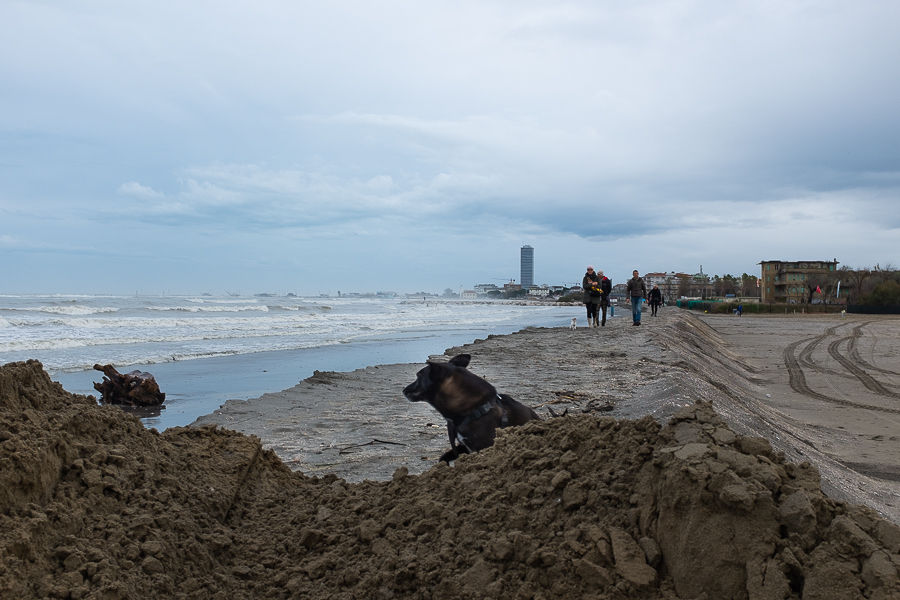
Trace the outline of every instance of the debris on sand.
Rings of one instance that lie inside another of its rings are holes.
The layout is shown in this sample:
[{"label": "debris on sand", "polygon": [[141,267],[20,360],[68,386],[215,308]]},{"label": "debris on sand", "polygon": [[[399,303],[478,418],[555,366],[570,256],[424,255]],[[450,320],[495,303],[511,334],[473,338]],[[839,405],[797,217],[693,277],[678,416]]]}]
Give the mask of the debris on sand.
[{"label": "debris on sand", "polygon": [[870,509],[830,499],[821,492],[818,471],[808,463],[791,464],[764,439],[735,435],[706,402],[684,407],[663,427],[651,417],[626,421],[592,414],[546,420],[500,431],[494,447],[413,476],[401,467],[390,481],[349,484],[335,476],[311,477],[292,472],[256,438],[213,427],[147,431],[135,417],[66,392],[51,380],[38,361],[0,366],[0,598],[313,598],[397,598],[454,599],[458,598],[857,599],[900,599],[900,529]]},{"label": "debris on sand", "polygon": [[110,364],[104,365],[94,364],[94,370],[103,372],[105,376],[101,382],[93,384],[94,389],[101,393],[100,403],[105,404],[122,405],[134,407],[151,407],[162,406],[165,400],[165,393],[161,392],[153,374],[136,370],[122,375]]}]

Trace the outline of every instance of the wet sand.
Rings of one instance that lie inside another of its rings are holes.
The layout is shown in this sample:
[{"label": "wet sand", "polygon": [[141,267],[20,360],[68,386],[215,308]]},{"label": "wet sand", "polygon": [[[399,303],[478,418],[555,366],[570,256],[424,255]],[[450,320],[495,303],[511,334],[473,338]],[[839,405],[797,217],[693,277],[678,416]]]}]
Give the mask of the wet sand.
[{"label": "wet sand", "polygon": [[844,485],[871,497],[870,505],[883,502],[882,508],[897,522],[900,505],[900,331],[900,319],[892,316],[853,315],[816,315],[758,316],[737,318],[705,315],[701,318],[718,332],[732,350],[753,367],[760,382],[759,400],[783,420],[783,427],[795,440],[785,442],[799,453],[806,453],[814,464],[821,454],[831,460],[825,464],[836,470],[835,477],[839,476],[842,466],[848,470]]},{"label": "wet sand", "polygon": [[[531,328],[507,336],[495,336],[449,350],[434,360],[445,360],[462,351],[472,355],[470,370],[488,379],[500,390],[533,407],[546,419],[550,414],[596,412],[631,419],[650,414],[663,424],[680,408],[700,400],[709,401],[735,432],[765,437],[792,461],[808,460],[821,471],[824,491],[835,498],[869,506],[896,523],[900,523],[900,479],[897,475],[900,428],[900,374],[896,359],[900,353],[900,318],[824,315],[752,316],[698,316],[670,307],[655,318],[645,315],[642,327],[632,327],[627,319],[616,319],[599,329]],[[332,473],[348,481],[387,480],[402,465],[415,475],[433,466],[448,444],[444,422],[431,407],[407,402],[401,392],[425,362],[374,366],[347,373],[321,372],[289,389],[248,401],[229,401],[214,413],[197,419],[193,425],[215,424],[257,436],[291,468],[309,474]]]}]

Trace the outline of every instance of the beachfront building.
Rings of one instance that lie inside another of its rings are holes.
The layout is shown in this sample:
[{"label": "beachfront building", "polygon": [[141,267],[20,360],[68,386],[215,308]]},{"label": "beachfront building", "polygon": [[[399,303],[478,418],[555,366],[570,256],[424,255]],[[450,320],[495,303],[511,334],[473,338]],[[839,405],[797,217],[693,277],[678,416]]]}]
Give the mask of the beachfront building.
[{"label": "beachfront building", "polygon": [[699,273],[692,274],[680,272],[651,272],[642,276],[649,292],[656,284],[662,294],[663,300],[667,305],[679,298],[689,297],[694,298],[707,298],[712,296],[714,292],[714,284],[709,276],[702,271],[702,264]]},{"label": "beachfront building", "polygon": [[460,293],[460,298],[463,299],[473,299],[477,298],[478,293],[474,290],[465,290]]},{"label": "beachfront building", "polygon": [[493,291],[499,293],[500,289],[494,284],[490,283],[488,284],[477,284],[474,286],[474,290],[477,294],[481,295],[485,295]]},{"label": "beachfront building", "polygon": [[611,302],[625,302],[626,300],[630,302],[627,292],[627,284],[619,283],[620,284],[613,284],[609,298]]},{"label": "beachfront building", "polygon": [[677,287],[677,281],[679,277],[688,276],[687,274],[672,272],[658,272],[646,273],[643,278],[648,287],[652,288],[653,285],[659,285],[661,290],[666,283],[674,283]]},{"label": "beachfront building", "polygon": [[648,292],[652,289],[654,285],[658,285],[663,297],[663,301],[667,304],[671,303],[676,299],[680,284],[686,280],[691,280],[693,276],[689,274],[671,271],[672,272],[656,272],[644,274],[643,278],[647,286]]},{"label": "beachfront building", "polygon": [[697,297],[705,299],[714,296],[714,285],[709,275],[703,273],[701,264],[699,273],[693,274],[679,278],[679,284],[677,293],[681,297]]},{"label": "beachfront building", "polygon": [[549,296],[550,292],[549,286],[545,284],[538,286],[531,286],[528,290],[528,295],[532,296],[545,297]]},{"label": "beachfront building", "polygon": [[810,295],[810,288],[827,289],[835,278],[839,262],[835,259],[831,261],[763,261],[759,263],[761,268],[760,287],[760,302],[795,303],[805,303]]},{"label": "beachfront building", "polygon": [[534,283],[534,249],[530,245],[526,245],[521,248],[520,257],[520,276],[521,286],[526,289],[529,289]]}]

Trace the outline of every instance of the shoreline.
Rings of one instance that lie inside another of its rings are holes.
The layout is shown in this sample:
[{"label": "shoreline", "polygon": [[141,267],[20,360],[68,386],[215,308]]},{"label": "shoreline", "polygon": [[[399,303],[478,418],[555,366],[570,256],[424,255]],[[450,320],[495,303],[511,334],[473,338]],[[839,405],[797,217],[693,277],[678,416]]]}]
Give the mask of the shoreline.
[{"label": "shoreline", "polygon": [[[841,319],[833,315],[811,316],[792,322],[797,331],[786,336],[762,317],[698,316],[671,307],[655,319],[645,315],[643,327],[632,328],[626,319],[616,319],[601,329],[531,328],[447,349],[437,360],[445,360],[462,351],[473,355],[469,369],[549,419],[550,412],[576,414],[610,403],[615,409],[602,415],[633,420],[649,414],[663,424],[682,407],[707,400],[736,433],[763,437],[795,462],[809,461],[820,470],[825,491],[834,498],[870,506],[894,522],[900,522],[900,481],[890,470],[900,456],[888,448],[877,462],[866,456],[867,446],[828,445],[838,432],[859,437],[885,435],[871,432],[872,423],[849,420],[848,416],[869,409],[824,407],[843,423],[858,423],[858,429],[833,429],[790,406],[807,406],[788,386],[788,373],[777,365],[784,348],[798,338],[813,337],[836,325],[860,323],[858,319]],[[198,418],[191,426],[216,425],[257,436],[291,468],[309,475],[333,474],[348,481],[388,480],[399,466],[416,475],[432,467],[448,445],[444,420],[430,406],[410,403],[401,394],[425,362],[371,366],[350,372],[319,372],[288,389],[246,401],[229,401],[211,414]],[[773,365],[766,371],[755,356],[741,356],[740,336],[759,335],[768,332]],[[900,436],[900,421],[896,424],[875,420],[877,425],[890,427]],[[739,332],[715,330],[726,325],[743,328]],[[899,325],[900,320],[887,320],[891,327]]]},{"label": "shoreline", "polygon": [[[137,415],[146,427],[162,431],[170,427],[185,426],[202,416],[211,413],[228,400],[248,400],[294,386],[316,371],[348,371],[379,363],[411,363],[431,354],[442,352],[448,345],[459,344],[492,334],[511,333],[522,325],[507,321],[496,324],[450,329],[434,329],[374,335],[368,338],[298,349],[264,351],[159,363],[129,365],[119,371],[141,370],[152,373],[166,396],[165,409]],[[51,378],[72,393],[99,396],[92,384],[103,376],[93,369],[73,372],[51,372]],[[530,321],[535,324],[564,323],[571,315],[532,315]]]}]

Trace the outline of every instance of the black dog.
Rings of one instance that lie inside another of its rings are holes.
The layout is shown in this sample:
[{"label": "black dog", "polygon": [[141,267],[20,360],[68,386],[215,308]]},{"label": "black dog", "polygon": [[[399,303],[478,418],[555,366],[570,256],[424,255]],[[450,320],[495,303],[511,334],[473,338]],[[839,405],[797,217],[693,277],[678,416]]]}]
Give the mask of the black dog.
[{"label": "black dog", "polygon": [[417,379],[403,390],[404,396],[411,402],[425,401],[435,408],[447,421],[451,450],[441,456],[440,461],[451,462],[461,454],[473,453],[493,445],[497,428],[522,425],[531,420],[541,419],[535,411],[504,394],[499,394],[491,384],[466,369],[471,357],[467,354],[459,354],[446,363],[429,363],[417,373]]}]

